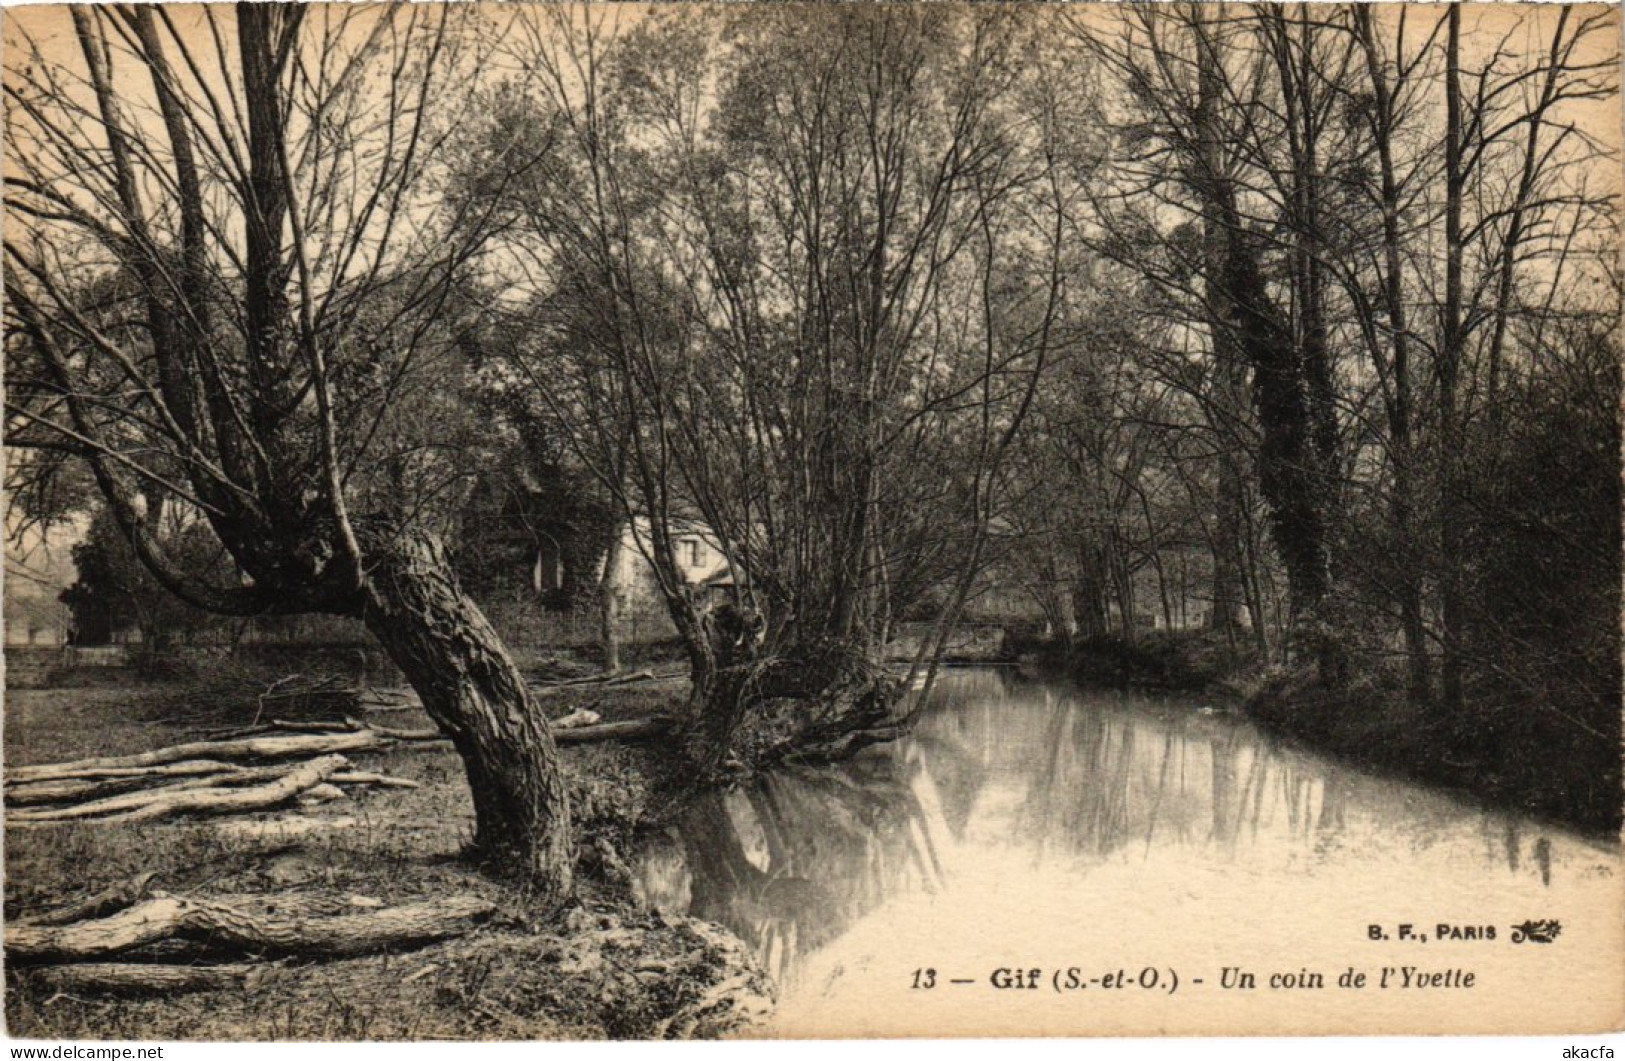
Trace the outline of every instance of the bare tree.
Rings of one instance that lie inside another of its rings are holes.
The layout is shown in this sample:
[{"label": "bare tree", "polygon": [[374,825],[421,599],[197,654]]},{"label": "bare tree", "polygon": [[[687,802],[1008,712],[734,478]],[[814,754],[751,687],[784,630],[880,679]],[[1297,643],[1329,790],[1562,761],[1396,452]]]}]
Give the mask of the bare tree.
[{"label": "bare tree", "polygon": [[[471,256],[491,233],[493,214],[467,202],[450,218],[425,196],[473,97],[451,88],[481,61],[473,12],[439,8],[240,4],[238,8],[80,7],[14,16],[5,80],[11,132],[5,264],[8,289],[7,443],[66,451],[89,465],[111,513],[141,559],[165,587],[195,605],[231,616],[321,612],[362,618],[462,754],[477,812],[477,852],[531,879],[546,899],[562,899],[571,877],[568,807],[545,720],[493,629],[457,585],[436,531],[456,507],[460,470],[448,459],[446,392],[461,372],[447,306]],[[240,581],[212,584],[178,563],[152,525],[165,500],[199,512],[234,561]]]},{"label": "bare tree", "polygon": [[[1578,117],[1611,91],[1610,56],[1597,40],[1610,19],[1567,11],[1468,13],[1454,7],[1425,20],[1400,9],[1182,5],[1071,19],[1071,29],[1111,80],[1102,111],[1126,131],[1114,156],[1115,177],[1094,195],[1098,250],[1137,270],[1189,325],[1207,331],[1215,375],[1230,365],[1248,385],[1250,407],[1227,415],[1257,425],[1249,462],[1268,507],[1273,544],[1288,575],[1295,627],[1330,679],[1339,675],[1351,636],[1375,651],[1393,629],[1402,641],[1411,700],[1428,703],[1437,665],[1445,706],[1460,714],[1472,547],[1461,508],[1464,442],[1478,417],[1495,418],[1512,361],[1510,320],[1549,316],[1562,278],[1596,274],[1592,257],[1609,239],[1608,192],[1588,187],[1587,168],[1607,155]],[[1373,554],[1349,525],[1350,505],[1384,513],[1386,549]],[[1215,535],[1215,599],[1229,598],[1229,534]],[[1530,30],[1549,43],[1525,57],[1507,43]],[[1374,639],[1345,610],[1372,608],[1383,633]],[[1354,601],[1346,591],[1351,581],[1376,592]],[[1350,546],[1362,554],[1359,564],[1342,559]]]},{"label": "bare tree", "polygon": [[[697,756],[714,764],[747,707],[780,699],[823,705],[803,711],[841,744],[864,727],[885,727],[896,684],[877,665],[893,620],[952,571],[947,611],[963,606],[959,574],[976,569],[998,486],[997,466],[1037,384],[1060,305],[1058,210],[1041,155],[1022,154],[1012,136],[1017,24],[1006,16],[855,10],[650,18],[629,31],[610,15],[552,10],[515,19],[510,35],[520,62],[515,81],[498,96],[486,157],[543,134],[559,146],[549,165],[505,198],[514,226],[490,263],[504,290],[531,289],[538,342],[517,367],[628,516],[649,527],[644,549],[692,661]],[[673,530],[703,522],[741,576],[729,614],[708,609],[690,595],[672,558]],[[1042,280],[1003,269],[1049,253]]]}]

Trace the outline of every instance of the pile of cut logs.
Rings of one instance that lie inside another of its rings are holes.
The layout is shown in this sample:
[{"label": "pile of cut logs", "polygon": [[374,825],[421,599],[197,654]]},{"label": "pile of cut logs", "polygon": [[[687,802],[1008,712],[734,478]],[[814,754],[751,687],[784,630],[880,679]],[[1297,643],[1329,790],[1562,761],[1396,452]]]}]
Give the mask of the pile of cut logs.
[{"label": "pile of cut logs", "polygon": [[44,828],[71,822],[97,823],[146,822],[184,815],[216,815],[249,812],[301,802],[309,804],[345,796],[344,786],[417,787],[417,782],[356,769],[346,755],[380,749],[390,744],[390,739],[364,727],[338,732],[304,732],[185,743],[136,754],[9,768],[4,777],[5,824],[8,829]]},{"label": "pile of cut logs", "polygon": [[[190,742],[135,754],[9,768],[4,777],[5,826],[9,829],[37,829],[72,823],[148,822],[172,817],[238,814],[297,804],[306,806],[345,797],[352,788],[416,788],[416,781],[357,769],[346,756],[383,750],[400,742],[437,743],[446,739],[436,728],[407,729],[346,719],[334,722],[272,721],[243,729],[225,738]],[[602,724],[594,711],[575,711],[550,723],[558,743],[640,738],[669,731],[673,720],[664,717]]]}]

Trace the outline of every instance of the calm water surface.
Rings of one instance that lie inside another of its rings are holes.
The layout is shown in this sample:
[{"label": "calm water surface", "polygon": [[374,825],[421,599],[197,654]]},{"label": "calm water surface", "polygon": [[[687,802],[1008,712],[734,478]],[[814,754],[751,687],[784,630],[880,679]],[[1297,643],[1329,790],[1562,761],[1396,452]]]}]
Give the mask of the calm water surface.
[{"label": "calm water surface", "polygon": [[[751,944],[781,985],[779,1034],[947,1034],[953,1032],[1213,1031],[1252,1005],[1188,983],[1177,1002],[1157,993],[1056,999],[1054,992],[993,992],[988,977],[1000,967],[1082,968],[1090,975],[1151,967],[1213,982],[1226,966],[1260,972],[1371,969],[1408,963],[1481,967],[1475,1006],[1456,1024],[1440,1009],[1439,1030],[1484,1027],[1471,1016],[1498,997],[1521,998],[1598,947],[1618,963],[1618,849],[1286,747],[1243,720],[1192,701],[1074,690],[994,670],[949,672],[913,736],[832,767],[782,769],[744,790],[714,795],[647,848],[639,864],[640,888],[651,906],[722,922]],[[1414,1002],[1391,992],[1339,998],[1262,991],[1257,1015],[1299,1030],[1330,1031]],[[1368,925],[1410,923],[1431,937],[1438,922],[1496,927],[1496,941],[1372,942]],[[1511,924],[1562,914],[1571,937],[1511,951]],[[928,992],[913,987],[915,969],[933,968],[944,985]]]}]

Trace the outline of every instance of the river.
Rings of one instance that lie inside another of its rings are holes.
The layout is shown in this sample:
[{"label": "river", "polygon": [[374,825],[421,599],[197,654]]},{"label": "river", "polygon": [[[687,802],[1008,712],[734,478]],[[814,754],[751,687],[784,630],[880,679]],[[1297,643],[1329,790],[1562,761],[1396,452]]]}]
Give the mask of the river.
[{"label": "river", "polygon": [[[912,736],[833,766],[780,769],[745,789],[714,795],[646,848],[638,865],[639,890],[652,907],[721,922],[751,944],[780,986],[781,1002],[766,1035],[1213,1034],[1242,1029],[1283,1033],[1565,1031],[1617,1019],[1624,994],[1619,847],[1360,770],[1284,744],[1233,714],[1195,701],[1080,690],[995,670],[948,671]],[[1544,944],[1513,928],[1531,920],[1558,922],[1557,936]],[[1417,988],[1414,979],[1440,970],[1455,974]],[[995,989],[994,979],[1040,986]]]}]

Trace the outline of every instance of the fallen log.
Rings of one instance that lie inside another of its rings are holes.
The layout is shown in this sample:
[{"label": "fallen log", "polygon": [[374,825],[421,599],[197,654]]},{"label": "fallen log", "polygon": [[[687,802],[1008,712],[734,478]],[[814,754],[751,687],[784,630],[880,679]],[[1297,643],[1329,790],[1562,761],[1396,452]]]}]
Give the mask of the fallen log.
[{"label": "fallen log", "polygon": [[74,762],[14,768],[8,774],[13,782],[33,781],[93,775],[84,772],[147,767],[191,759],[209,757],[227,760],[277,759],[375,749],[383,744],[382,738],[367,730],[345,733],[257,737],[239,740],[193,742],[126,756],[79,760]]},{"label": "fallen log", "polygon": [[[99,800],[67,806],[17,810],[7,815],[7,824],[60,821],[105,817],[139,809],[167,799],[176,793],[245,786],[257,783],[281,781],[306,769],[310,763],[295,763],[265,767],[243,767],[224,774],[209,775]],[[331,756],[339,762],[338,771],[351,765],[343,756]]]},{"label": "fallen log", "polygon": [[29,821],[64,820],[72,818],[97,816],[144,805],[162,794],[200,788],[248,784],[281,776],[298,767],[296,763],[269,767],[238,767],[226,771],[123,792],[118,795],[66,805],[36,806],[19,809],[8,815],[8,821],[24,822]]},{"label": "fallen log", "polygon": [[138,996],[145,995],[168,995],[199,991],[253,988],[270,970],[262,964],[184,965],[128,963],[87,963],[42,967],[33,972],[33,979],[50,990],[72,993]]},{"label": "fallen log", "polygon": [[131,791],[149,783],[151,777],[126,777],[104,780],[70,780],[35,782],[7,788],[4,794],[4,802],[10,806],[35,806],[94,799]]},{"label": "fallen log", "polygon": [[90,918],[99,917],[134,904],[145,896],[152,882],[157,876],[156,871],[149,871],[135,877],[112,885],[88,896],[53,910],[21,919],[19,923],[45,926],[62,925]]},{"label": "fallen log", "polygon": [[343,755],[331,754],[308,761],[289,773],[266,784],[249,786],[239,789],[200,789],[175,793],[145,806],[104,820],[125,821],[151,821],[182,813],[215,814],[260,809],[277,805],[323,782],[332,774],[350,765]]},{"label": "fallen log", "polygon": [[375,910],[384,908],[385,904],[378,899],[352,894],[289,891],[263,894],[237,893],[225,893],[208,896],[209,902],[239,910],[252,917],[317,918],[353,914],[361,910]]},{"label": "fallen log", "polygon": [[332,774],[350,765],[342,755],[328,755],[299,764],[267,783],[236,788],[222,787],[198,787],[185,783],[146,793],[134,793],[86,806],[14,812],[6,817],[7,828],[44,826],[79,821],[95,824],[152,821],[183,813],[211,814],[232,813],[276,806],[325,781]]},{"label": "fallen log", "polygon": [[51,786],[60,786],[70,782],[77,784],[88,783],[101,779],[142,783],[155,777],[187,777],[226,772],[237,768],[234,764],[218,761],[200,760],[175,762],[143,767],[94,767],[64,770],[55,767],[48,779],[33,780],[18,776],[21,771],[40,769],[35,767],[18,767],[9,769],[5,776],[6,798],[12,798],[18,791],[39,792],[50,792],[54,790]]},{"label": "fallen log", "polygon": [[148,899],[108,917],[61,926],[11,925],[6,928],[5,952],[16,961],[65,962],[104,958],[165,940],[178,939],[218,948],[264,955],[334,958],[354,956],[410,947],[466,933],[496,910],[492,903],[470,896],[456,896],[439,900],[329,917],[305,917],[253,911],[244,903],[232,904],[209,899],[166,897]]},{"label": "fallen log", "polygon": [[10,925],[5,930],[5,950],[9,957],[20,960],[69,961],[105,957],[179,935],[186,915],[192,908],[186,901],[172,896],[146,900],[107,917],[60,926]]},{"label": "fallen log", "polygon": [[[224,788],[235,787],[257,783],[282,777],[298,769],[304,764],[300,761],[260,766],[244,766],[225,774],[196,779],[185,783],[188,788],[219,787]],[[168,786],[170,790],[181,789],[181,785]]]}]

